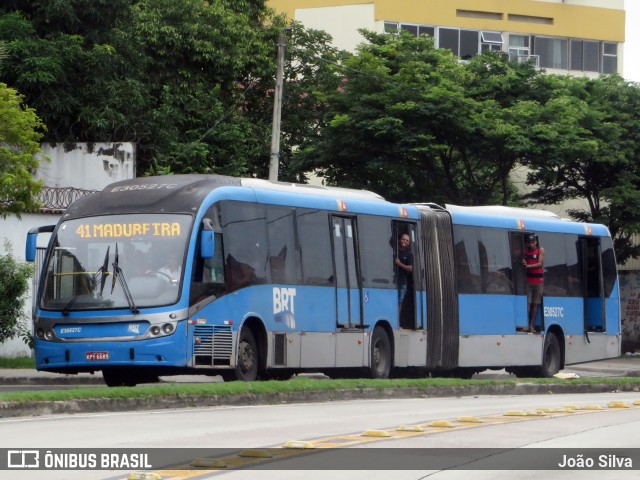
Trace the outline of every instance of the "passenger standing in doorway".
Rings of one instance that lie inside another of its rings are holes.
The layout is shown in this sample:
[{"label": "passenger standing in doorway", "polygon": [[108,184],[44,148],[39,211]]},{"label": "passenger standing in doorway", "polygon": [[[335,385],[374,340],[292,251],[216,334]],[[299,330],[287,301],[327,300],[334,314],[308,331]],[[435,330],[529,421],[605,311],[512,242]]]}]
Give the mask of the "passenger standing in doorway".
[{"label": "passenger standing in doorway", "polygon": [[413,255],[410,248],[411,242],[410,238],[408,234],[403,234],[400,238],[399,243],[398,254],[393,263],[397,266],[397,273],[398,301],[399,319],[401,315],[402,304],[407,292],[413,286],[413,277],[412,273],[413,267]]},{"label": "passenger standing in doorway", "polygon": [[544,254],[544,249],[538,246],[537,237],[533,234],[529,234],[525,237],[526,243],[524,254],[524,258],[522,262],[525,267],[527,276],[527,299],[528,323],[529,332],[535,333],[535,322],[539,306],[542,300],[544,281],[544,272],[543,268]]}]

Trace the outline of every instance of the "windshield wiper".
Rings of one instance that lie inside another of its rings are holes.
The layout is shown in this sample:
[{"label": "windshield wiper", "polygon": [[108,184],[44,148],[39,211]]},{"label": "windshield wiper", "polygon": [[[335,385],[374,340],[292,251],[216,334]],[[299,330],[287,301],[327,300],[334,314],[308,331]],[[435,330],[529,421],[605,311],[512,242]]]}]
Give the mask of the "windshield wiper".
[{"label": "windshield wiper", "polygon": [[[92,291],[95,290],[95,282],[99,275],[101,276],[100,283],[100,297],[102,295],[106,281],[106,276],[110,275],[107,269],[108,265],[110,246],[108,246],[102,266],[93,274],[89,282],[91,287]],[[79,297],[80,293],[72,297],[62,310],[63,316],[68,316],[70,309]]]},{"label": "windshield wiper", "polygon": [[109,254],[110,246],[108,246],[102,267],[97,272],[101,274],[100,285],[100,296],[103,296],[102,295],[106,281],[106,277],[110,274],[107,270],[108,266]]},{"label": "windshield wiper", "polygon": [[113,293],[117,279],[120,283],[132,313],[136,314],[140,312],[139,311],[135,304],[132,296],[127,284],[122,270],[119,266],[118,244],[116,242],[115,255],[113,265],[113,277],[111,289],[111,293]]}]

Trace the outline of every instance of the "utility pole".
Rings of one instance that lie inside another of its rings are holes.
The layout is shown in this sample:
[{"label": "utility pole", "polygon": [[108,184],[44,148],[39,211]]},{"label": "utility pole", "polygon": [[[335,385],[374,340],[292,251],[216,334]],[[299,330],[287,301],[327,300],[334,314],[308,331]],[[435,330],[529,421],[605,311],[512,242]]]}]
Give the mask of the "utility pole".
[{"label": "utility pole", "polygon": [[280,149],[281,111],[282,105],[284,68],[285,42],[285,32],[284,30],[279,34],[278,45],[276,82],[274,94],[273,120],[272,129],[272,135],[270,159],[269,172],[269,180],[274,181],[278,181],[278,176]]}]

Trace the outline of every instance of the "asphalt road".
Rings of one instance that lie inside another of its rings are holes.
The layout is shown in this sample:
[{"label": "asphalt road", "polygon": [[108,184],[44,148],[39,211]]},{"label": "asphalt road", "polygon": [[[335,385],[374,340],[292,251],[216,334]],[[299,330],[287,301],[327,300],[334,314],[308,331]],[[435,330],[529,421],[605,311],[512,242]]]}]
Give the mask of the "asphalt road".
[{"label": "asphalt road", "polygon": [[[0,448],[87,450],[99,453],[113,447],[135,452],[145,449],[170,457],[173,453],[185,456],[178,470],[164,470],[161,463],[147,471],[168,479],[286,480],[291,479],[371,480],[435,478],[439,480],[536,478],[637,478],[640,458],[633,469],[564,471],[549,464],[578,449],[588,449],[596,455],[609,454],[610,449],[629,449],[639,455],[640,406],[634,404],[640,397],[637,392],[609,392],[597,394],[504,396],[466,396],[454,398],[429,398],[366,400],[295,404],[263,405],[44,416],[0,419]],[[10,478],[18,480],[125,480],[138,469],[116,471],[11,471]],[[223,455],[224,467],[194,468],[189,465],[194,458],[220,457],[220,449],[234,450]],[[306,449],[282,449],[285,444],[305,443]],[[486,448],[497,449],[503,453],[485,452]],[[452,461],[454,465],[443,466],[441,460]],[[462,465],[464,470],[450,470],[455,465]],[[469,464],[469,454],[478,456]],[[440,448],[453,449],[443,454]],[[514,465],[513,454],[519,454]],[[462,421],[471,417],[478,421]]]}]

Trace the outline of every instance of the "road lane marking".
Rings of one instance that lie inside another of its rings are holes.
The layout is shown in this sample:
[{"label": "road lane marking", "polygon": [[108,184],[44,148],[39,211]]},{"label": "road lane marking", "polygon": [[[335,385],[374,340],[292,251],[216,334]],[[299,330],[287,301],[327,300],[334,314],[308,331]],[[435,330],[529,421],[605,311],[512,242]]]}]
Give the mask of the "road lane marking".
[{"label": "road lane marking", "polygon": [[[609,410],[605,410],[599,405],[586,405],[581,407],[576,405],[566,405],[555,408],[547,407],[528,410],[515,410],[497,414],[490,414],[482,416],[467,416],[449,420],[445,419],[386,428],[366,430],[362,433],[351,433],[304,440],[291,440],[278,447],[272,447],[242,450],[237,453],[220,457],[208,457],[196,459],[189,464],[181,465],[176,469],[155,471],[161,478],[169,480],[187,480],[197,477],[206,478],[206,476],[231,470],[249,467],[266,462],[277,462],[288,458],[316,453],[322,449],[339,448],[368,444],[376,442],[430,435],[470,428],[484,427],[528,421],[543,420],[632,408],[625,402],[612,401],[608,403]],[[640,400],[635,400],[632,405],[636,408],[640,408]],[[193,465],[197,459],[202,466]]]}]

